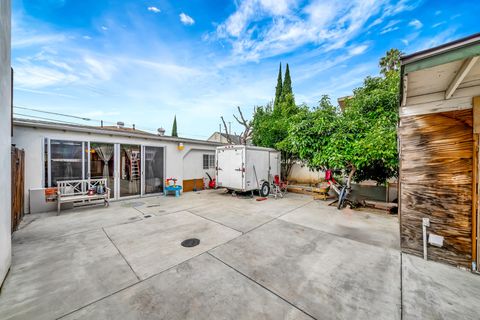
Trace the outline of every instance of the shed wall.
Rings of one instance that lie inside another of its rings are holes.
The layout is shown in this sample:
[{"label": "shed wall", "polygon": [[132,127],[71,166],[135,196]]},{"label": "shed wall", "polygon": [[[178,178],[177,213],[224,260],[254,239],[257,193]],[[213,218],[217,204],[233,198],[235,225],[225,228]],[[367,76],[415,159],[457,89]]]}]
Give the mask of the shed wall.
[{"label": "shed wall", "polygon": [[402,251],[417,255],[423,255],[422,228],[422,218],[426,217],[430,219],[431,226],[428,231],[445,237],[444,246],[440,248],[428,246],[428,258],[467,268],[471,266],[471,232],[473,148],[472,109],[412,116],[401,117],[399,130],[400,148],[401,212],[400,217],[401,239]]}]

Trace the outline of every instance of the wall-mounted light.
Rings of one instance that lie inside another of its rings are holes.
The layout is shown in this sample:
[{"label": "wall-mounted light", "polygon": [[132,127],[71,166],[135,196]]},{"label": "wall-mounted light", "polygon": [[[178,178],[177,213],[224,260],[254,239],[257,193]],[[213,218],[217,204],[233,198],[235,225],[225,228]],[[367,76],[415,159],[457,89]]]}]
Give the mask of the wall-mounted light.
[{"label": "wall-mounted light", "polygon": [[180,144],[179,142],[177,148],[180,152],[181,151],[184,149],[184,144],[180,142]]}]

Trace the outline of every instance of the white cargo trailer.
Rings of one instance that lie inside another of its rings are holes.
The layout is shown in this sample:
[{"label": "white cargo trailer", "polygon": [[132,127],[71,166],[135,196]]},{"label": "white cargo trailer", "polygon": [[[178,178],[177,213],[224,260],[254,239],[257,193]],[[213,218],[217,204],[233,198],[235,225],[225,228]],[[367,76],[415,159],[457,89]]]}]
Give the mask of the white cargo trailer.
[{"label": "white cargo trailer", "polygon": [[231,190],[243,192],[258,190],[261,196],[267,196],[270,192],[270,185],[273,181],[275,175],[280,175],[281,166],[280,162],[281,158],[280,152],[273,149],[252,146],[238,145],[229,145],[216,148],[216,182],[218,187],[223,187]]}]

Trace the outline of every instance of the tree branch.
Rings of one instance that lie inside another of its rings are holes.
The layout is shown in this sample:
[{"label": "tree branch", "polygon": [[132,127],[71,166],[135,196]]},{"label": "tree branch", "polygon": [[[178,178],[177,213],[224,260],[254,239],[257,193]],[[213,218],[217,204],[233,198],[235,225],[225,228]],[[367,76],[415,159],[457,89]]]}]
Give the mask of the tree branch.
[{"label": "tree branch", "polygon": [[225,132],[226,134],[227,142],[230,144],[234,144],[231,138],[231,136],[226,125],[226,123],[222,115],[221,118],[221,119],[223,123]]}]

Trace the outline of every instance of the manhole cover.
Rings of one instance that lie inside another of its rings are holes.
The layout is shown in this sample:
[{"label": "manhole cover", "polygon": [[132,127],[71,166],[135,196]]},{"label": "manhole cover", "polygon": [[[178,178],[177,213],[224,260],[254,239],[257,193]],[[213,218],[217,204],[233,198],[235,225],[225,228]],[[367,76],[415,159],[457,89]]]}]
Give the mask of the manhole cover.
[{"label": "manhole cover", "polygon": [[200,242],[200,240],[195,238],[192,238],[184,240],[181,244],[184,247],[192,247],[197,246]]}]

